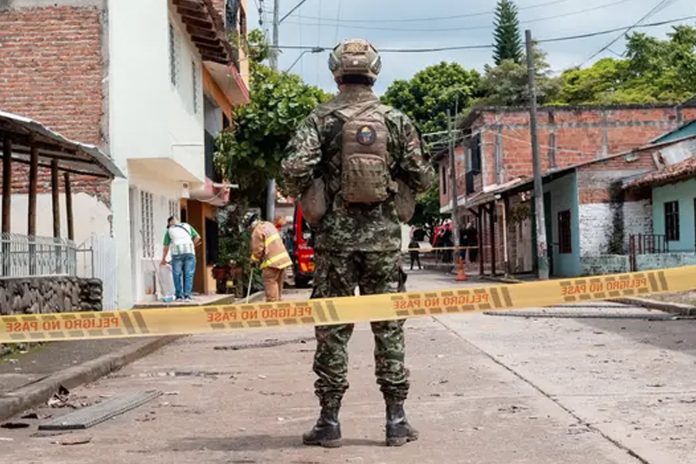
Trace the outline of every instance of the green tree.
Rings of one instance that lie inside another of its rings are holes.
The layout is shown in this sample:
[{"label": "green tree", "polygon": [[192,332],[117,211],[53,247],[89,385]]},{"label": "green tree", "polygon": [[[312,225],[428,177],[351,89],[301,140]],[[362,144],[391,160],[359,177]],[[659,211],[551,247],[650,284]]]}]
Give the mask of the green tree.
[{"label": "green tree", "polygon": [[240,202],[244,200],[251,206],[263,207],[266,181],[272,178],[280,178],[280,163],[284,155],[283,151],[300,122],[321,102],[326,100],[328,96],[319,88],[307,85],[297,75],[273,70],[259,62],[267,57],[268,49],[264,36],[257,31],[252,31],[249,36],[250,76],[250,103],[234,109],[234,125],[231,130],[224,132],[218,136],[215,155],[216,163],[222,174],[231,182],[239,185],[239,189],[234,192],[235,200]]},{"label": "green tree", "polygon": [[440,214],[440,193],[438,184],[436,182],[428,191],[417,196],[417,201],[416,206],[412,220],[410,221],[411,225],[422,227],[426,232],[428,237],[432,237],[436,226],[442,223],[450,215]]},{"label": "green tree", "polygon": [[[268,56],[269,48],[262,32],[253,30],[248,37],[248,56],[250,60],[250,102],[246,105],[235,108],[233,116],[234,126],[219,135],[216,141],[215,163],[220,171],[229,182],[239,185],[239,189],[232,192],[232,201],[220,214],[219,221],[220,227],[218,264],[225,265],[232,263],[244,272],[241,279],[246,286],[250,277],[249,271],[250,267],[249,234],[242,226],[243,217],[249,208],[264,208],[267,181],[272,178],[280,179],[280,164],[284,150],[296,127],[319,104],[328,97],[321,89],[306,85],[297,75],[276,71],[260,63]],[[255,289],[259,286],[260,276],[257,271],[253,275]]]},{"label": "green tree", "polygon": [[473,97],[477,97],[477,90],[479,86],[480,76],[476,70],[468,70],[457,63],[442,62],[428,67],[417,73],[409,80],[396,80],[389,87],[382,98],[385,103],[391,105],[407,114],[416,124],[423,133],[442,131],[447,129],[447,109],[454,110],[454,102],[458,99],[460,108],[468,107]]},{"label": "green tree", "polygon": [[[506,59],[496,66],[485,66],[485,73],[481,83],[480,92],[484,95],[475,103],[481,105],[492,105],[515,106],[525,105],[529,103],[528,72],[525,57],[524,62],[516,62],[510,59]],[[543,104],[553,100],[557,95],[559,87],[559,80],[551,75],[550,68],[546,60],[546,54],[535,45],[534,50],[534,57],[536,72],[537,96],[539,104]]]},{"label": "green tree", "polygon": [[626,59],[606,58],[599,60],[589,67],[581,69],[576,68],[565,71],[562,75],[558,102],[568,104],[593,103],[639,103],[678,102],[688,99],[696,92],[696,28],[689,26],[676,26],[665,40],[655,38],[642,33],[632,33],[627,38]]},{"label": "green tree", "polygon": [[495,65],[500,65],[506,60],[510,60],[516,63],[521,63],[524,56],[522,46],[517,7],[513,1],[509,0],[499,0],[496,7],[494,25],[494,50],[493,57]]}]

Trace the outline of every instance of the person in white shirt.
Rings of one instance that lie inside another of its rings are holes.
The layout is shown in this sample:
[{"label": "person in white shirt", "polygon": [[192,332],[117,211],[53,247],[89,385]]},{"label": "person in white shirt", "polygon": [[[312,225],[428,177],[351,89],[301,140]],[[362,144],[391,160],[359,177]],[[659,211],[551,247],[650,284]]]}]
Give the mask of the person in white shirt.
[{"label": "person in white shirt", "polygon": [[184,222],[180,222],[173,216],[168,219],[167,228],[164,238],[162,258],[161,265],[167,265],[166,259],[169,252],[171,251],[172,274],[175,288],[175,297],[177,301],[191,301],[192,297],[193,278],[195,273],[196,262],[195,249],[201,242],[200,234],[190,225]]}]

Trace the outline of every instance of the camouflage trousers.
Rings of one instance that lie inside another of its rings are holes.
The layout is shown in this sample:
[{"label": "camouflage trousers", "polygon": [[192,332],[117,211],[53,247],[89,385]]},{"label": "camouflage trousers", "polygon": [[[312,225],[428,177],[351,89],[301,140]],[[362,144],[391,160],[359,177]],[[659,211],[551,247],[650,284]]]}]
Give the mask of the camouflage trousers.
[{"label": "camouflage trousers", "polygon": [[[356,286],[362,295],[386,293],[396,293],[403,290],[403,283],[399,252],[339,252],[317,251],[315,255],[316,268],[312,298],[353,296]],[[322,406],[339,407],[344,394],[349,387],[347,376],[348,366],[348,357],[347,346],[354,329],[353,323],[327,326],[316,326],[315,331],[317,345],[313,368],[318,377],[315,383],[315,392]],[[386,402],[398,402],[406,399],[409,387],[409,372],[404,365],[405,351],[404,333],[403,328],[404,320],[375,322],[371,323],[374,340],[375,374]]]}]

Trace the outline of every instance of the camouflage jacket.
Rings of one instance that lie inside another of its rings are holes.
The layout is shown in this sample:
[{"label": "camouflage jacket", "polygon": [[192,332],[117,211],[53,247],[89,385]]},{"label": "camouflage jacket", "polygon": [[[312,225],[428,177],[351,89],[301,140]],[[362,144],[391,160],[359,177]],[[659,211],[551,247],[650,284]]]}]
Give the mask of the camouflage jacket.
[{"label": "camouflage jacket", "polygon": [[[315,230],[315,248],[321,250],[366,251],[392,251],[400,249],[401,237],[400,226],[393,199],[378,205],[346,205],[340,194],[340,165],[341,135],[343,120],[336,115],[336,111],[364,105],[371,100],[377,103],[378,99],[369,88],[361,86],[349,86],[338,94],[333,100],[316,108],[299,127],[288,146],[286,156],[282,164],[287,194],[297,198],[308,188],[315,177],[322,177],[327,185],[330,206],[320,225]],[[379,109],[384,115],[389,134],[388,141],[392,178],[404,181],[414,192],[422,192],[428,189],[434,178],[433,168],[424,157],[418,132],[408,117],[399,111],[382,104]]]}]

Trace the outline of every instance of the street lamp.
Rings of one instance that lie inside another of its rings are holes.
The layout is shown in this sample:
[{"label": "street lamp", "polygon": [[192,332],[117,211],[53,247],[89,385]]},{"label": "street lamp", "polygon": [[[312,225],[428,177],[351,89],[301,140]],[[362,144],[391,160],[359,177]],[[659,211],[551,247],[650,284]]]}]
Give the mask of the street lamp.
[{"label": "street lamp", "polygon": [[306,53],[310,53],[314,54],[323,52],[324,50],[323,48],[319,47],[314,47],[313,49],[307,50],[302,51],[302,52],[290,66],[286,71],[286,72],[290,72],[292,69],[301,59]]}]

